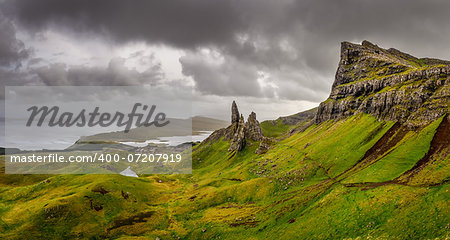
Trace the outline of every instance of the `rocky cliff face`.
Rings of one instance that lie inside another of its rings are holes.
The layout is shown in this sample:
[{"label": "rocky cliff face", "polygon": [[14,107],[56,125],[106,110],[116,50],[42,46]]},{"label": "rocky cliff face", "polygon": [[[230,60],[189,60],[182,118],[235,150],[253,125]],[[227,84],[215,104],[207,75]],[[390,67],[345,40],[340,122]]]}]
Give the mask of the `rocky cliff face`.
[{"label": "rocky cliff face", "polygon": [[345,117],[362,112],[370,114],[381,120],[393,120],[407,123],[413,125],[420,125],[425,124],[447,113],[450,107],[450,62],[441,60],[425,58],[420,59],[394,49],[383,49],[365,40],[361,45],[345,42],[341,43],[341,57],[330,96],[327,100],[321,103],[314,121],[318,123],[328,120]]}]

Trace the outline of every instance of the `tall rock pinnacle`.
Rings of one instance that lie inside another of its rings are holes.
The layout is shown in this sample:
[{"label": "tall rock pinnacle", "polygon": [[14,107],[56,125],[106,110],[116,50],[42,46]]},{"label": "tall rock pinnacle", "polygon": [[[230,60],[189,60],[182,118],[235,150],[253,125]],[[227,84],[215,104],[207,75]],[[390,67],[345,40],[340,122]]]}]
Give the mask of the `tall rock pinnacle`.
[{"label": "tall rock pinnacle", "polygon": [[216,140],[223,138],[223,140],[231,142],[228,151],[239,151],[245,148],[247,144],[251,145],[260,142],[264,142],[257,151],[259,153],[263,153],[267,151],[271,143],[271,139],[264,137],[262,129],[259,122],[256,118],[256,113],[252,112],[245,123],[243,115],[239,113],[236,102],[234,100],[232,103],[232,120],[231,125],[226,128],[214,131],[205,141],[206,142]]},{"label": "tall rock pinnacle", "polygon": [[252,112],[251,113],[248,118],[247,121],[245,128],[245,133],[247,137],[248,138],[255,141],[259,141],[262,140],[263,136],[263,133],[260,124],[256,118],[256,113]]},{"label": "tall rock pinnacle", "polygon": [[236,104],[234,100],[232,103],[232,119],[231,123],[233,124],[234,123],[239,123],[240,117],[240,115]]}]

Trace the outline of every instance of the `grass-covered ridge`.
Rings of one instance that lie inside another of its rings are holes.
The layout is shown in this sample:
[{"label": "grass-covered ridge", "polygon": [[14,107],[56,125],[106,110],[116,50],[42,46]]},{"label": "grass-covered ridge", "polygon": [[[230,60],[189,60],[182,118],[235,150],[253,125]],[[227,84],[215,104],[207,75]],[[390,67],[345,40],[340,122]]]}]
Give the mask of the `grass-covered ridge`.
[{"label": "grass-covered ridge", "polygon": [[[449,145],[445,145],[445,139],[437,141],[436,136],[444,135],[446,116],[421,129],[409,129],[392,122],[384,122],[366,114],[360,114],[350,118],[324,122],[280,139],[264,154],[254,154],[259,142],[249,142],[242,152],[228,152],[229,142],[222,139],[203,143],[194,147],[192,154],[194,171],[192,175],[155,175],[133,178],[115,175],[0,175],[0,239],[14,239],[24,237],[31,239],[107,238],[112,239],[264,239],[272,238],[293,239],[359,239],[363,238],[386,239],[445,239],[450,233],[449,180],[448,161]],[[425,154],[431,159],[412,172],[407,171],[419,163]],[[439,151],[430,153],[430,148],[439,146]]]},{"label": "grass-covered ridge", "polygon": [[268,120],[261,122],[261,127],[263,131],[264,136],[272,138],[283,137],[287,135],[289,131],[306,126],[312,122],[315,115],[317,111],[317,107],[309,110],[297,113],[289,116],[281,117],[275,120]]}]

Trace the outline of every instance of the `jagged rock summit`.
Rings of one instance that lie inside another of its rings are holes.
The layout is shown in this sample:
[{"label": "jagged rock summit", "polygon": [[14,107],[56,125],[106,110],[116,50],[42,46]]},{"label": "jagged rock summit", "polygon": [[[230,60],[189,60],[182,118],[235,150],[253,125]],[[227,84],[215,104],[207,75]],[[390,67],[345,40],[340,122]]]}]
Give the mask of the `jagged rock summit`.
[{"label": "jagged rock summit", "polygon": [[237,123],[238,123],[240,119],[240,115],[236,104],[234,100],[232,103],[232,118],[231,122],[232,124]]},{"label": "jagged rock summit", "polygon": [[424,125],[441,116],[448,113],[450,105],[450,61],[427,58],[417,58],[395,49],[384,49],[364,40],[361,45],[347,42],[342,42],[340,60],[332,90],[328,99],[320,104],[315,120],[316,124],[332,119],[342,118],[362,112],[370,114],[381,120],[391,120],[403,122],[412,125]]},{"label": "jagged rock summit", "polygon": [[261,128],[260,124],[256,118],[256,113],[252,112],[247,119],[247,122],[244,122],[244,118],[242,114],[241,114],[239,119],[236,119],[239,113],[236,103],[233,100],[232,107],[232,124],[230,129],[233,133],[233,137],[228,151],[238,151],[242,150],[245,146],[247,140],[257,141],[261,141],[263,138],[263,132]]},{"label": "jagged rock summit", "polygon": [[246,145],[248,141],[256,142],[261,141],[265,138],[261,127],[259,122],[256,118],[256,113],[252,112],[247,119],[247,122],[245,122],[243,115],[239,113],[237,105],[233,100],[231,110],[231,125],[226,128],[215,131],[215,132],[204,141],[206,142],[213,141],[219,139],[223,137],[223,140],[230,141],[229,151],[239,151],[243,149]]}]

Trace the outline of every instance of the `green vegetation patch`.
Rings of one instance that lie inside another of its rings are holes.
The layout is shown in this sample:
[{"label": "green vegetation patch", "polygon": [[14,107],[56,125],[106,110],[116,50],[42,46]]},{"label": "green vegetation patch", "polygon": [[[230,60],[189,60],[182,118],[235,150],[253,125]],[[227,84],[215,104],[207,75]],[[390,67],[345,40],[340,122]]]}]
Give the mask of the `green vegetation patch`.
[{"label": "green vegetation patch", "polygon": [[376,118],[366,114],[361,114],[344,120],[338,121],[329,121],[319,126],[318,128],[299,138],[294,136],[287,140],[289,144],[305,154],[305,157],[315,162],[328,173],[328,177],[335,177],[358,162],[364,155],[386,132],[389,128],[393,126],[394,122],[379,122]]},{"label": "green vegetation patch", "polygon": [[261,127],[263,131],[265,137],[278,137],[282,135],[287,132],[295,126],[291,125],[284,124],[282,120],[281,119],[277,119],[277,120],[264,121],[261,123]]},{"label": "green vegetation patch", "polygon": [[440,118],[423,129],[417,134],[410,132],[400,144],[400,145],[387,155],[382,157],[381,159],[369,167],[362,170],[345,181],[349,183],[354,182],[382,182],[394,179],[413,167],[417,161],[419,161],[427,153],[436,130],[443,118]]}]

